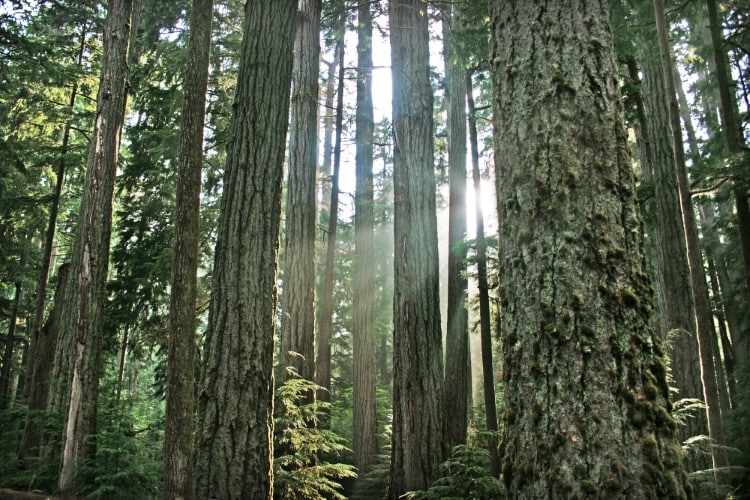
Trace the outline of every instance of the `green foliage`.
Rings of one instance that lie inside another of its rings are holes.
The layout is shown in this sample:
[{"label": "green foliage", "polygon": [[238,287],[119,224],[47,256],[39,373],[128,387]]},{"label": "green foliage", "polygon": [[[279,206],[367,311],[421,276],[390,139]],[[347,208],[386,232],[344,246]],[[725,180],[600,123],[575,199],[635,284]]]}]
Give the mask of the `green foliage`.
[{"label": "green foliage", "polygon": [[277,429],[275,446],[282,454],[274,458],[274,494],[276,499],[311,499],[324,498],[343,499],[341,480],[357,477],[353,466],[341,463],[329,463],[321,458],[338,456],[348,450],[343,439],[332,431],[317,427],[324,411],[330,410],[330,405],[324,402],[306,402],[306,396],[323,389],[313,382],[299,378],[291,378],[276,390],[279,413],[274,421]]},{"label": "green foliage", "polygon": [[411,500],[458,499],[464,499],[491,500],[504,498],[504,488],[498,478],[491,477],[488,473],[489,469],[489,452],[484,448],[465,445],[459,445],[454,448],[451,458],[440,466],[442,477],[434,482],[427,490],[408,493],[406,497]]},{"label": "green foliage", "polygon": [[[82,487],[78,493],[84,494],[89,498],[139,498],[158,497],[161,491],[163,462],[162,457],[163,427],[163,409],[159,401],[146,391],[141,395],[131,395],[130,399],[117,401],[114,395],[116,381],[114,370],[110,370],[108,379],[102,383],[103,396],[99,411],[99,431],[96,436],[97,448],[97,455],[85,464],[82,471]],[[154,375],[149,371],[144,371],[139,378],[142,385],[149,384]]]}]

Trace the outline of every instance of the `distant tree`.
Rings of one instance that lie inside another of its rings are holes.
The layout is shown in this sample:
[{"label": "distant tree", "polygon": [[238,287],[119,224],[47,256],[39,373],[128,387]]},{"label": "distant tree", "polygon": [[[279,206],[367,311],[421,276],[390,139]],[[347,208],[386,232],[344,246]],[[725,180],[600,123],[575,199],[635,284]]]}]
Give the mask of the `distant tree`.
[{"label": "distant tree", "polygon": [[246,3],[244,31],[228,150],[214,267],[208,328],[206,334],[199,394],[196,445],[196,497],[272,499],[273,417],[273,341],[275,320],[277,255],[281,209],[282,170],[287,131],[297,4],[296,0],[259,0]]},{"label": "distant tree", "polygon": [[354,227],[355,233],[353,358],[353,393],[354,397],[353,434],[354,464],[362,477],[375,462],[378,450],[376,408],[376,380],[377,376],[376,353],[375,295],[376,291],[375,275],[376,271],[374,231],[374,190],[373,175],[374,133],[372,64],[373,66],[372,41],[373,30],[371,5],[364,3],[358,7],[357,84],[356,130],[356,182]]},{"label": "distant tree", "polygon": [[675,437],[677,424],[671,415],[665,364],[659,340],[650,327],[651,285],[644,268],[640,222],[618,87],[618,76],[607,4],[525,0],[512,5],[496,0],[491,3],[494,140],[500,240],[501,331],[504,357],[505,409],[502,450],[502,472],[509,497],[611,497],[686,498],[680,446]]},{"label": "distant tree", "polygon": [[114,186],[120,139],[126,103],[127,60],[132,0],[110,0],[104,36],[102,71],[97,98],[97,109],[91,141],[83,193],[71,256],[70,277],[64,296],[63,312],[59,336],[69,342],[63,347],[68,350],[70,372],[60,374],[69,380],[64,386],[66,404],[62,407],[65,420],[59,489],[66,490],[72,487],[83,461],[95,454],[98,388],[100,369],[100,347],[103,330],[103,313],[106,296],[105,289],[108,265]]},{"label": "distant tree", "polygon": [[467,258],[467,209],[466,202],[467,180],[466,157],[467,153],[466,74],[458,49],[457,33],[460,29],[461,21],[457,10],[447,7],[443,21],[443,46],[447,108],[448,153],[449,185],[448,276],[447,321],[445,375],[444,414],[451,417],[444,420],[444,440],[449,450],[460,444],[466,444],[468,421],[468,405],[471,382],[469,347],[467,299],[468,295]]},{"label": "distant tree", "polygon": [[174,220],[175,234],[172,244],[172,259],[169,350],[168,355],[164,450],[164,498],[194,499],[193,456],[195,349],[197,275],[199,254],[201,173],[203,160],[203,136],[213,9],[213,0],[195,0],[192,4],[190,19],[190,34],[187,60],[184,73],[184,86],[180,131],[180,150]]},{"label": "distant tree", "polygon": [[407,491],[426,488],[438,475],[438,468],[446,454],[443,438],[443,361],[439,298],[439,276],[433,148],[433,97],[429,76],[429,41],[427,4],[421,0],[392,0],[389,4],[393,89],[395,244],[394,270],[393,421],[389,498],[395,499]]}]

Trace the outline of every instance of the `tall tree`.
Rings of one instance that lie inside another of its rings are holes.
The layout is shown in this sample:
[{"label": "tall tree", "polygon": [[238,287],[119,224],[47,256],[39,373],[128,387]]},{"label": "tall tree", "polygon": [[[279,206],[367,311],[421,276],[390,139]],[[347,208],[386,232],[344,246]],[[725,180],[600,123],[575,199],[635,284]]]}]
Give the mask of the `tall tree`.
[{"label": "tall tree", "polygon": [[288,118],[296,12],[296,0],[255,0],[245,4],[245,23],[222,197],[209,316],[199,394],[196,445],[196,497],[272,499],[273,415],[273,345],[278,241],[281,210],[281,185]]},{"label": "tall tree", "polygon": [[[696,310],[693,305],[693,291],[683,218],[683,211],[693,211],[688,195],[686,208],[682,206],[683,199],[680,195],[665,74],[658,54],[651,50],[658,43],[652,26],[644,29],[640,53],[643,69],[641,88],[643,111],[640,120],[643,140],[639,144],[645,153],[644,170],[649,172],[654,186],[654,215],[653,219],[654,253],[653,261],[656,272],[659,333],[663,339],[669,338],[672,373],[678,391],[676,398],[703,399],[703,393],[697,335]],[[681,440],[708,433],[705,414],[687,420],[687,424],[681,431]],[[699,459],[690,463],[692,469],[704,468]]]},{"label": "tall tree", "polygon": [[[675,165],[685,231],[690,272],[693,305],[696,317],[697,337],[704,399],[708,423],[709,436],[719,444],[724,443],[724,428],[721,410],[720,393],[723,389],[718,385],[716,368],[722,369],[714,360],[715,343],[714,321],[709,305],[709,299],[695,213],[692,203],[684,149],[676,89],[673,77],[671,48],[668,43],[667,30],[663,0],[653,0],[661,65],[660,75],[665,89],[670,123],[669,136],[672,140],[672,156]],[[714,468],[721,468],[728,465],[726,451],[718,447],[713,447],[712,454]],[[728,479],[721,474],[716,477],[720,483]]]},{"label": "tall tree", "polygon": [[[706,0],[707,5],[711,42],[715,67],[715,76],[720,98],[721,119],[727,151],[733,155],[737,155],[743,160],[738,162],[742,170],[735,172],[735,186],[734,190],[735,202],[743,259],[746,300],[750,303],[750,205],[748,201],[748,188],[746,184],[748,167],[748,159],[750,155],[744,142],[742,126],[738,120],[739,113],[736,98],[732,93],[730,82],[730,71],[728,65],[726,51],[722,34],[722,27],[718,14],[717,0]],[[750,344],[747,340],[742,339],[744,345]]]},{"label": "tall tree", "polygon": [[289,134],[289,156],[285,219],[284,278],[282,298],[281,345],[280,363],[282,378],[286,378],[286,368],[292,365],[303,379],[313,380],[315,368],[315,278],[316,180],[318,153],[318,77],[319,69],[321,0],[300,0],[294,48],[293,86],[291,100],[291,122]]},{"label": "tall tree", "polygon": [[448,7],[443,22],[443,50],[445,62],[445,81],[447,105],[448,157],[449,180],[448,281],[444,408],[444,414],[452,417],[444,420],[444,439],[449,450],[460,444],[465,444],[468,424],[468,406],[470,382],[467,296],[468,282],[466,261],[467,251],[466,241],[467,219],[466,193],[467,185],[466,154],[467,129],[466,104],[466,73],[455,46],[457,34],[461,24],[458,12]]},{"label": "tall tree", "polygon": [[389,497],[395,499],[407,491],[426,488],[438,475],[438,467],[446,452],[442,437],[443,367],[439,301],[439,271],[437,245],[436,203],[433,158],[433,96],[429,78],[429,41],[427,3],[422,0],[391,0],[389,4],[393,97],[394,157],[395,249],[394,267],[393,426]]},{"label": "tall tree", "polygon": [[521,1],[513,3],[491,1],[494,138],[500,237],[501,330],[504,356],[505,410],[503,444],[503,475],[510,497],[585,497],[603,493],[610,497],[685,498],[680,445],[674,437],[676,424],[671,415],[665,365],[658,338],[650,328],[651,290],[643,262],[639,215],[618,90],[617,68],[606,2]]},{"label": "tall tree", "polygon": [[74,241],[71,254],[70,278],[64,296],[66,300],[60,328],[60,337],[72,339],[68,345],[71,371],[62,375],[68,377],[62,455],[59,488],[65,490],[73,486],[80,464],[95,453],[95,445],[101,338],[103,334],[103,315],[111,229],[114,186],[120,139],[126,103],[127,59],[132,7],[132,0],[110,0],[104,34],[102,70],[97,97],[97,109],[86,168],[86,175]]},{"label": "tall tree", "polygon": [[486,426],[488,433],[488,448],[490,455],[490,472],[493,477],[500,477],[500,464],[498,448],[498,423],[496,399],[491,325],[492,321],[490,309],[489,286],[487,263],[487,245],[484,226],[484,217],[482,205],[482,183],[479,162],[479,152],[476,109],[472,71],[466,73],[466,91],[468,110],[468,126],[472,165],[472,177],[475,200],[474,212],[476,231],[476,251],[480,333],[483,386]]},{"label": "tall tree", "polygon": [[366,2],[358,7],[357,86],[356,129],[355,135],[356,153],[356,183],[354,223],[355,227],[354,300],[353,362],[354,382],[353,386],[354,406],[353,439],[354,463],[362,477],[374,463],[378,449],[376,410],[376,341],[375,318],[375,261],[373,156],[374,124],[372,86],[373,53],[372,42],[373,31],[371,6]]},{"label": "tall tree", "polygon": [[[338,225],[339,195],[339,180],[342,150],[344,104],[345,64],[345,56],[344,37],[342,36],[337,43],[335,53],[339,56],[338,65],[337,102],[335,116],[335,144],[333,154],[333,169],[331,180],[330,198],[322,292],[319,315],[319,328],[317,342],[317,354],[315,362],[315,382],[326,390],[321,391],[320,398],[325,401],[330,401],[331,377],[331,343],[333,320],[334,264]],[[345,24],[345,16],[341,15],[341,24]]]},{"label": "tall tree", "polygon": [[203,156],[203,134],[213,11],[213,0],[194,0],[190,16],[190,33],[183,85],[184,89],[180,129],[180,147],[174,221],[175,233],[172,244],[172,262],[170,308],[170,333],[168,341],[167,386],[164,449],[164,498],[194,499],[193,468],[193,454],[196,305],[200,226],[200,193]]}]

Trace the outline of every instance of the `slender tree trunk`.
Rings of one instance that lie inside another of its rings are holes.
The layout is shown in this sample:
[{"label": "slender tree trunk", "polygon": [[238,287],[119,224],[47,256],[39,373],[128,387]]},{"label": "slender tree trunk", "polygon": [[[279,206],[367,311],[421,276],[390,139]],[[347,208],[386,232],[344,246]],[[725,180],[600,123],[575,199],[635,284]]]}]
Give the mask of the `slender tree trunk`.
[{"label": "slender tree trunk", "polygon": [[490,303],[487,264],[487,247],[484,228],[484,218],[481,201],[482,196],[477,127],[476,108],[473,93],[473,85],[472,76],[469,72],[466,76],[466,84],[468,109],[469,137],[471,147],[472,169],[472,175],[475,198],[474,212],[476,229],[476,247],[477,275],[479,295],[480,327],[481,351],[485,416],[488,435],[488,448],[490,456],[490,475],[496,478],[500,476],[500,460],[498,446],[498,421],[496,403],[494,368],[492,348]]},{"label": "slender tree trunk", "polygon": [[396,499],[407,491],[425,488],[438,477],[438,466],[444,458],[446,450],[442,438],[443,426],[443,363],[439,292],[439,276],[433,148],[433,100],[429,77],[429,41],[427,3],[421,0],[391,0],[389,4],[393,95],[394,159],[395,246],[394,269],[393,414],[392,452],[388,498]]},{"label": "slender tree trunk", "polygon": [[[717,443],[724,444],[724,432],[718,383],[714,358],[714,340],[713,319],[710,311],[707,288],[695,214],[692,204],[684,151],[675,83],[673,77],[671,49],[668,43],[663,0],[653,0],[655,14],[659,49],[661,59],[662,75],[668,102],[674,156],[685,230],[696,321],[703,391],[708,423],[709,436]],[[724,467],[728,465],[726,452],[715,446],[712,450],[714,468]],[[729,478],[720,473],[716,477],[721,485]]]},{"label": "slender tree trunk", "polygon": [[37,360],[27,366],[33,366],[34,371],[31,375],[27,401],[28,407],[20,451],[20,457],[25,460],[25,464],[28,469],[36,464],[33,459],[39,456],[41,445],[44,439],[43,432],[43,427],[37,419],[36,413],[47,408],[52,370],[57,342],[59,328],[61,320],[62,304],[64,303],[63,294],[69,274],[69,263],[63,263],[58,270],[53,306],[48,320],[37,336],[38,344],[35,356]]},{"label": "slender tree trunk", "polygon": [[61,467],[58,486],[62,491],[73,487],[80,465],[95,453],[95,444],[100,357],[104,304],[106,299],[105,286],[108,264],[115,175],[126,100],[127,58],[132,8],[132,0],[110,0],[104,36],[102,71],[97,99],[97,109],[88,160],[82,200],[71,256],[70,279],[65,295],[60,337],[71,338],[71,372],[64,374],[69,380],[65,423]]},{"label": "slender tree trunk", "polygon": [[[721,119],[727,150],[732,155],[741,155],[746,159],[750,154],[744,142],[742,128],[738,119],[737,103],[730,86],[730,75],[722,32],[722,26],[719,18],[716,0],[706,0],[713,53],[716,71],[715,77],[719,92],[721,111]],[[750,305],[750,205],[748,205],[748,190],[746,185],[747,169],[735,179],[734,193],[739,233],[742,250],[746,299],[748,305]]]},{"label": "slender tree trunk", "polygon": [[284,280],[282,296],[281,349],[280,362],[282,381],[288,378],[287,368],[293,367],[298,375],[307,380],[313,380],[315,373],[315,279],[316,179],[317,167],[318,101],[319,43],[321,0],[300,0],[294,49],[293,87],[291,101],[291,117],[286,209],[284,260]]},{"label": "slender tree trunk", "polygon": [[172,244],[172,264],[170,310],[170,329],[167,372],[167,396],[165,418],[164,459],[164,498],[189,500],[194,498],[193,445],[195,377],[195,350],[197,275],[199,254],[201,173],[203,158],[203,134],[213,11],[213,0],[194,0],[190,16],[190,36],[188,44],[188,57],[184,73],[184,87],[180,131],[180,152],[178,162],[178,182],[175,205],[175,235]]},{"label": "slender tree trunk", "polygon": [[444,438],[447,449],[452,450],[454,446],[466,443],[468,420],[468,390],[470,385],[468,321],[467,298],[468,283],[466,258],[467,254],[466,238],[467,220],[466,193],[467,186],[466,151],[467,130],[466,125],[466,83],[465,72],[455,47],[454,30],[459,30],[461,26],[459,15],[448,7],[447,12],[448,19],[443,19],[443,47],[446,77],[447,120],[449,168],[448,291],[444,409],[444,415],[451,415],[450,419],[444,419]]},{"label": "slender tree trunk", "polygon": [[324,401],[331,401],[331,346],[333,311],[334,261],[337,237],[339,194],[338,183],[341,159],[344,103],[344,77],[345,73],[344,58],[345,54],[343,36],[338,43],[336,51],[339,56],[338,68],[339,68],[337,91],[337,100],[335,126],[336,130],[336,138],[333,159],[333,173],[331,179],[330,211],[328,220],[325,261],[317,343],[316,374],[316,383],[325,389],[317,396]]},{"label": "slender tree trunk", "polygon": [[353,441],[354,463],[361,479],[375,462],[378,450],[376,410],[376,379],[377,373],[376,352],[375,307],[376,302],[374,220],[373,210],[374,200],[373,165],[374,114],[372,92],[372,34],[373,30],[371,6],[366,3],[358,7],[358,38],[356,132],[355,138],[356,150],[356,183],[354,223],[355,227],[354,300],[353,363],[354,381],[353,388],[354,404]]},{"label": "slender tree trunk", "polygon": [[20,280],[15,283],[15,294],[8,324],[8,329],[2,361],[2,369],[0,372],[0,410],[5,410],[10,408],[13,399],[13,395],[11,389],[11,370],[16,341],[16,334],[21,305],[24,293],[23,284]]},{"label": "slender tree trunk", "polygon": [[269,499],[273,498],[272,473],[273,443],[273,345],[277,291],[276,280],[283,164],[287,130],[297,1],[293,0],[257,0],[246,3],[244,31],[226,167],[214,267],[209,322],[206,335],[198,404],[195,477],[197,498],[224,498]]},{"label": "slender tree trunk", "polygon": [[323,108],[323,155],[318,174],[319,190],[318,198],[320,202],[319,208],[321,224],[325,221],[323,214],[327,214],[331,211],[328,205],[330,198],[330,180],[333,152],[333,140],[335,116],[334,105],[338,62],[340,58],[338,52],[342,45],[337,42],[334,50],[333,61],[328,63],[326,84],[325,87],[325,100]]},{"label": "slender tree trunk", "polygon": [[677,425],[670,413],[669,390],[659,338],[650,327],[651,287],[644,263],[641,227],[619,93],[617,64],[606,2],[520,1],[513,4],[495,0],[490,3],[492,30],[492,57],[494,138],[500,234],[500,293],[505,402],[502,470],[509,498],[686,498],[679,443],[675,438]]}]

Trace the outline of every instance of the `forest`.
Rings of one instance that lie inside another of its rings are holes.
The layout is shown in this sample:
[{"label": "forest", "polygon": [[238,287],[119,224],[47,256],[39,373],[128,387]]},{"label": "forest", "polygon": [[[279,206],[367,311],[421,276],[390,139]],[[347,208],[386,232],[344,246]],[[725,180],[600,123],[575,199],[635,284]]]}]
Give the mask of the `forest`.
[{"label": "forest", "polygon": [[0,498],[37,494],[37,498],[297,499],[733,499],[750,498],[750,4],[744,0],[0,0]]}]

